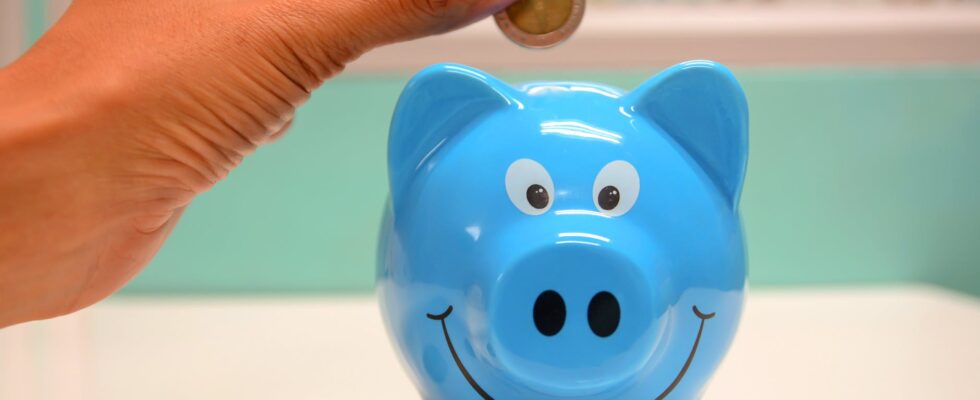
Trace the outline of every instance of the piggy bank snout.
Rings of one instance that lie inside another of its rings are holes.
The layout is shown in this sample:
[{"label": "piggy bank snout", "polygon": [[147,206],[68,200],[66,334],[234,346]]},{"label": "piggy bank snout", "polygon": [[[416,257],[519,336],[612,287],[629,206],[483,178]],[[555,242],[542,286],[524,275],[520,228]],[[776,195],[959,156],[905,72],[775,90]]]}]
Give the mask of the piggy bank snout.
[{"label": "piggy bank snout", "polygon": [[[553,336],[558,334],[564,327],[567,317],[567,306],[561,294],[551,289],[547,289],[538,296],[533,305],[533,319],[535,327],[543,336]],[[621,309],[617,297],[609,291],[604,290],[595,294],[589,302],[587,313],[587,319],[589,327],[593,333],[600,337],[607,337],[613,334],[618,328],[621,317]]]},{"label": "piggy bank snout", "polygon": [[490,302],[491,347],[503,367],[517,380],[537,391],[556,395],[598,392],[634,375],[648,361],[663,329],[658,297],[650,289],[650,277],[625,255],[610,246],[581,243],[558,243],[537,249],[508,267],[497,284]]}]

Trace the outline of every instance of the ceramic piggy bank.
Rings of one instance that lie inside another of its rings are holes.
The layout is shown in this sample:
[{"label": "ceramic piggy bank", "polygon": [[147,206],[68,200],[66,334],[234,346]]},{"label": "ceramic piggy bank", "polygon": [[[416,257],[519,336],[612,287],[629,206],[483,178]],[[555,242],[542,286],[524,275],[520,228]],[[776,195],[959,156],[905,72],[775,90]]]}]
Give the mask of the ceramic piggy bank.
[{"label": "ceramic piggy bank", "polygon": [[416,75],[406,87],[395,109],[389,140],[390,199],[380,238],[378,288],[383,315],[392,339],[424,399],[698,399],[731,342],[741,314],[746,283],[746,261],[738,204],[747,158],[747,104],[739,83],[724,66],[701,60],[672,67],[627,94],[603,85],[557,82],[511,86],[483,72],[460,65],[435,65]]}]

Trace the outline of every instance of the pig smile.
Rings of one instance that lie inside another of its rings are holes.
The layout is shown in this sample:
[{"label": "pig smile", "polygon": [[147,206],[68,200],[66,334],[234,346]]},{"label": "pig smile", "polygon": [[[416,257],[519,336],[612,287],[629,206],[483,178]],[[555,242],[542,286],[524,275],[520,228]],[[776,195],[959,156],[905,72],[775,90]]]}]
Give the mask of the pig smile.
[{"label": "pig smile", "polygon": [[[440,321],[447,346],[459,370],[476,393],[480,395],[482,399],[487,400],[495,399],[487,393],[472,376],[463,364],[456,351],[450,336],[448,330],[445,320],[450,316],[454,308],[450,305],[442,314],[425,314],[430,319],[436,321]],[[663,400],[676,388],[687,372],[691,364],[699,346],[704,327],[706,321],[714,317],[716,313],[702,313],[695,304],[692,308],[693,313],[700,319],[700,325],[689,355],[686,361],[677,375],[670,385],[660,394],[654,399]]]}]

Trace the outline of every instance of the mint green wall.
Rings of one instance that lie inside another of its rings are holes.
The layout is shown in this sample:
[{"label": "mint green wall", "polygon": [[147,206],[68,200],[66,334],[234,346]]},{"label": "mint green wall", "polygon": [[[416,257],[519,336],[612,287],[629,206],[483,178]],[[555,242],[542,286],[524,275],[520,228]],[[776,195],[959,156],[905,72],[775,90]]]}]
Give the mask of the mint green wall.
[{"label": "mint green wall", "polygon": [[25,36],[27,42],[24,47],[25,50],[32,45],[44,32],[47,28],[50,22],[46,12],[47,2],[42,0],[24,0],[26,6],[24,9],[26,14],[25,17],[28,32]]},{"label": "mint green wall", "polygon": [[[736,71],[746,88],[752,113],[750,163],[742,207],[748,239],[752,285],[777,285],[883,283],[919,280],[935,282],[980,295],[980,68],[938,68],[852,70],[743,69]],[[293,131],[277,143],[259,150],[226,180],[194,203],[157,259],[124,292],[129,293],[164,292],[310,292],[371,289],[373,276],[375,237],[386,192],[384,151],[390,113],[407,76],[346,76],[328,82],[298,114]],[[534,78],[593,80],[631,89],[654,71],[631,71],[517,75],[502,75],[508,81],[519,82]]]}]

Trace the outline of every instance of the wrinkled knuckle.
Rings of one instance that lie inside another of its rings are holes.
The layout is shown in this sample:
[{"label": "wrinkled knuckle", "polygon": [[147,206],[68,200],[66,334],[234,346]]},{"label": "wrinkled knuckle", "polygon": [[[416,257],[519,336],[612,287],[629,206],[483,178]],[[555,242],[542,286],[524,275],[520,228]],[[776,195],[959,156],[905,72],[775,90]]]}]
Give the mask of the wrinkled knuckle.
[{"label": "wrinkled knuckle", "polygon": [[255,56],[254,60],[259,67],[255,71],[269,75],[277,84],[283,81],[306,93],[317,87],[327,74],[317,60],[305,52],[312,40],[305,33],[313,17],[301,15],[297,10],[289,8],[278,2],[269,2],[248,16],[247,24],[251,27],[249,41],[251,45],[248,49],[250,56]]}]

